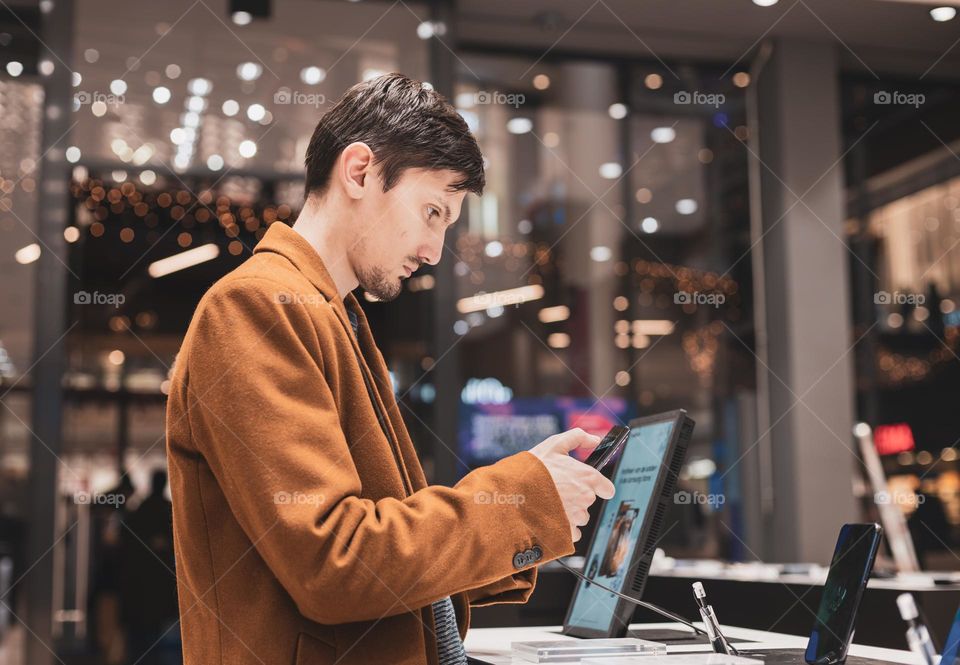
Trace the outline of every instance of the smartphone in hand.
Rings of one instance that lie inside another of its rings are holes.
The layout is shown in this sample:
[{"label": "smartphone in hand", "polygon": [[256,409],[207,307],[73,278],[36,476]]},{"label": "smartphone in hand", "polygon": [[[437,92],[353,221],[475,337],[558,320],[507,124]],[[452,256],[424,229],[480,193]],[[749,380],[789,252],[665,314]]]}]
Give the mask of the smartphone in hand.
[{"label": "smartphone in hand", "polygon": [[584,462],[598,470],[602,470],[616,455],[628,438],[630,431],[629,427],[619,426],[613,426],[590,455]]}]

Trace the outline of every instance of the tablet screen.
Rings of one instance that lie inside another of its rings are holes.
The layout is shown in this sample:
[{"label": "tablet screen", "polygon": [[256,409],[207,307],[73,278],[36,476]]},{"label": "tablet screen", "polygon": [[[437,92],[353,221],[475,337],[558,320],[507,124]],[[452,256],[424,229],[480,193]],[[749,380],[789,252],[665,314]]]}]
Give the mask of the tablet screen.
[{"label": "tablet screen", "polygon": [[[596,532],[585,560],[584,574],[604,585],[626,594],[632,581],[627,579],[631,562],[645,517],[652,501],[660,472],[677,420],[671,419],[633,427],[621,453],[621,458],[612,479],[616,488],[616,495],[604,504],[597,522]],[[568,625],[592,630],[609,631],[614,620],[618,597],[580,579],[567,621]]]}]

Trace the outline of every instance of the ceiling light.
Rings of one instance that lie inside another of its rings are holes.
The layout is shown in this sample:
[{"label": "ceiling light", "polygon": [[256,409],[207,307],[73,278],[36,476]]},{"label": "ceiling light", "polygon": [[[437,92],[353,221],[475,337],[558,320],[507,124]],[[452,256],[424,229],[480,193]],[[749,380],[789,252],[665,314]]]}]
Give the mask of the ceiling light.
[{"label": "ceiling light", "polygon": [[500,241],[494,240],[486,244],[485,248],[485,252],[488,257],[495,258],[499,256],[503,253],[503,246]]},{"label": "ceiling light", "polygon": [[181,115],[181,124],[185,127],[198,128],[200,124],[200,116],[198,112],[193,111],[189,111]]},{"label": "ceiling light", "polygon": [[207,104],[207,100],[203,97],[194,95],[189,97],[187,100],[187,109],[192,112],[197,113],[203,112],[206,108]]},{"label": "ceiling light", "polygon": [[326,77],[326,71],[320,67],[310,66],[301,70],[300,77],[303,82],[308,85],[316,85],[323,81]]},{"label": "ceiling light", "polygon": [[685,198],[677,201],[675,205],[675,208],[678,213],[684,215],[689,215],[695,213],[699,207],[695,199]]},{"label": "ceiling light", "polygon": [[590,258],[596,262],[604,262],[609,261],[612,257],[612,250],[606,246],[596,246],[590,249]]},{"label": "ceiling light", "polygon": [[622,167],[619,163],[613,162],[609,162],[601,165],[599,171],[600,176],[606,179],[615,179],[621,176],[622,172]]},{"label": "ceiling light", "polygon": [[169,89],[163,86],[159,86],[153,89],[152,96],[154,101],[158,104],[164,104],[168,102],[171,97],[171,93]]},{"label": "ceiling light", "polygon": [[32,243],[16,251],[15,256],[15,260],[19,263],[25,265],[35,261],[40,257],[41,251],[41,246],[37,243]]},{"label": "ceiling light", "polygon": [[568,306],[564,305],[558,305],[556,306],[548,307],[541,309],[538,313],[539,320],[543,323],[549,323],[560,322],[568,319],[570,315],[570,310]]},{"label": "ceiling light", "polygon": [[569,347],[571,341],[570,334],[559,332],[550,334],[547,339],[547,344],[551,347],[560,349]]},{"label": "ceiling light", "polygon": [[507,131],[513,134],[524,134],[529,132],[532,130],[533,124],[529,118],[519,117],[515,118],[511,118],[507,123]]},{"label": "ceiling light", "polygon": [[248,139],[241,142],[238,149],[239,152],[242,157],[247,158],[253,157],[257,151],[257,146],[255,142]]},{"label": "ceiling light", "polygon": [[151,277],[158,278],[199,264],[216,258],[219,254],[219,247],[214,243],[210,243],[161,259],[150,264],[147,272]]},{"label": "ceiling light", "polygon": [[952,20],[957,14],[956,8],[949,6],[940,6],[942,7],[937,7],[930,10],[930,14],[933,19],[938,22],[944,22]]},{"label": "ceiling light", "polygon": [[632,331],[635,335],[668,335],[673,332],[675,326],[673,322],[668,320],[641,320],[633,320],[631,325]]},{"label": "ceiling light", "polygon": [[193,78],[188,83],[188,90],[191,95],[204,96],[210,93],[212,89],[212,84],[210,80],[203,78]]},{"label": "ceiling light", "polygon": [[249,119],[253,121],[258,122],[264,118],[266,111],[264,107],[260,104],[253,104],[247,108],[247,115]]},{"label": "ceiling light", "polygon": [[262,67],[260,64],[252,62],[245,62],[237,66],[237,74],[240,79],[246,81],[253,81],[259,78],[262,73]]},{"label": "ceiling light", "polygon": [[676,138],[676,132],[673,127],[657,127],[652,130],[650,135],[652,140],[656,143],[670,143]]},{"label": "ceiling light", "polygon": [[437,33],[434,24],[429,21],[423,21],[417,26],[416,31],[418,37],[423,40],[429,39]]}]

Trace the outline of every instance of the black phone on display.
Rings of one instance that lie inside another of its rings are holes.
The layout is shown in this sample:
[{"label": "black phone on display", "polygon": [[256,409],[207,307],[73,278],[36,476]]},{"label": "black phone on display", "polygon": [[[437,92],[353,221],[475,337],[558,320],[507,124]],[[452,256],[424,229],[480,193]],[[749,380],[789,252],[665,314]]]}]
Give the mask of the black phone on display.
[{"label": "black phone on display", "polygon": [[613,426],[590,455],[584,462],[598,470],[602,470],[616,455],[628,438],[630,431],[629,427],[621,426]]},{"label": "black phone on display", "polygon": [[834,551],[815,622],[805,653],[805,661],[811,665],[834,665],[845,661],[848,649],[853,637],[857,612],[875,560],[883,531],[878,523],[863,524],[845,524],[841,529]]}]

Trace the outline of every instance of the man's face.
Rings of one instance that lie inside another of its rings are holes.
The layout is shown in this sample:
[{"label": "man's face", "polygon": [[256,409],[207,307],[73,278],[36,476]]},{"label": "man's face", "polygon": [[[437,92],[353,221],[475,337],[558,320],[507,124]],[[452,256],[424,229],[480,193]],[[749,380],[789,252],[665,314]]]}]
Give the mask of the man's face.
[{"label": "man's face", "polygon": [[357,235],[347,254],[361,287],[381,300],[388,301],[397,297],[401,290],[401,281],[407,278],[425,262],[434,265],[440,261],[446,229],[458,219],[466,192],[453,192],[448,188],[462,176],[454,171],[411,168],[403,171],[395,185],[389,191],[383,192],[380,178],[372,178],[364,187],[364,195],[357,202]]}]

